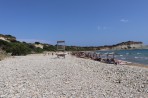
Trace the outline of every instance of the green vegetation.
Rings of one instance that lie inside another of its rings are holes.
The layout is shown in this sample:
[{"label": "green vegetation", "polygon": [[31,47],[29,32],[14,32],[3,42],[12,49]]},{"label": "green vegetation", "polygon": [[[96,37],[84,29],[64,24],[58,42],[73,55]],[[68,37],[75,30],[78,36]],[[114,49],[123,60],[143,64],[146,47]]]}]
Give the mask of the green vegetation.
[{"label": "green vegetation", "polygon": [[37,53],[42,53],[43,51],[43,49],[38,47],[36,48],[35,48],[34,52]]},{"label": "green vegetation", "polygon": [[[7,52],[8,53],[12,53],[12,55],[19,55],[17,56],[22,55],[26,55],[32,53],[41,53],[45,51],[56,51],[57,46],[55,45],[43,44],[39,42],[35,42],[34,44],[32,43],[21,42],[17,41],[18,40],[8,42],[3,40],[0,40],[0,49],[1,49]],[[70,46],[66,46],[66,51],[86,51],[93,50],[92,48],[88,47],[84,47]],[[43,45],[43,49],[35,46],[35,44],[41,44]],[[6,36],[8,37],[12,37],[14,36],[8,35]]]},{"label": "green vegetation", "polygon": [[[6,41],[0,39],[0,49],[7,52],[8,53],[12,53],[12,55],[26,55],[32,53],[41,53],[45,51],[56,51],[57,45],[55,45],[43,44],[39,42],[31,43],[21,42],[17,41],[15,37],[11,35],[4,35],[0,34],[0,37],[3,37]],[[103,49],[107,48],[112,49],[114,47],[122,45],[128,45],[128,48],[126,49],[130,49],[133,48],[129,45],[132,44],[142,44],[142,42],[137,42],[129,41],[127,42],[123,42],[115,45],[107,46],[102,46],[90,47],[92,46],[87,47],[73,46],[66,46],[66,51],[91,51]],[[35,46],[35,45],[39,45],[37,44],[43,45],[43,49],[38,47],[39,46]],[[125,49],[127,48],[122,48]]]},{"label": "green vegetation", "polygon": [[10,38],[15,39],[17,38],[11,35],[3,35],[7,38]]},{"label": "green vegetation", "polygon": [[14,43],[13,42],[12,47],[9,47],[11,48],[7,50],[7,52],[11,52],[13,56],[14,55],[26,55],[30,53],[31,53],[31,49],[26,45],[22,43]]},{"label": "green vegetation", "polygon": [[0,41],[0,49],[1,49],[7,52],[8,53],[12,53],[12,55],[19,55],[17,56],[22,55],[26,55],[32,53],[42,53],[43,51],[43,49],[36,47],[32,44],[23,42],[15,41],[17,42],[9,42],[1,40]]},{"label": "green vegetation", "polygon": [[[4,35],[0,34],[0,36],[6,39],[8,41],[2,40],[0,38],[0,48],[1,50],[6,52],[7,53],[11,53],[13,55],[18,55],[16,56],[22,55],[26,55],[32,53],[41,53],[45,51],[56,51],[56,46],[47,44],[43,44],[39,42],[31,43],[21,42],[17,41],[15,37],[11,35]],[[35,44],[41,44],[43,45],[43,49],[35,46]]]},{"label": "green vegetation", "polygon": [[44,45],[43,48],[44,51],[56,51],[56,46],[50,45]]},{"label": "green vegetation", "polygon": [[40,42],[35,42],[35,44],[40,44]]},{"label": "green vegetation", "polygon": [[9,49],[11,47],[11,43],[10,43],[6,41],[0,40],[0,49],[5,50]]}]

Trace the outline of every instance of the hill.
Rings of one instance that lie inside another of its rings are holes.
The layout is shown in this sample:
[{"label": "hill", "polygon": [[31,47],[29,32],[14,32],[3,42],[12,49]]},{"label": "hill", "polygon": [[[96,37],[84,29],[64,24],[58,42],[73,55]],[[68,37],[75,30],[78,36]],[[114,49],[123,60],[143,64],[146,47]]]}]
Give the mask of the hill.
[{"label": "hill", "polygon": [[134,49],[142,49],[144,46],[142,42],[128,41],[126,42],[122,42],[114,45],[110,45],[98,46],[94,46],[82,47],[78,46],[80,47],[76,46],[73,46],[67,47],[73,50],[89,51],[96,50],[119,50]]},{"label": "hill", "polygon": [[[44,51],[56,51],[56,45],[51,45],[46,43],[42,43],[38,42],[32,43],[21,42],[16,40],[16,37],[15,37],[11,35],[6,35],[0,34],[0,49],[7,52],[8,53],[12,53],[12,55],[26,55],[32,53],[42,53]],[[78,46],[66,46],[66,51],[86,51],[103,50],[113,50],[134,49],[142,49],[144,46],[142,42],[128,41],[127,42],[123,42],[113,45],[97,46],[90,46],[86,47]]]},{"label": "hill", "polygon": [[133,49],[140,49],[144,46],[142,42],[126,41],[128,42],[122,42],[115,45],[108,46],[107,48],[114,50],[120,50]]},{"label": "hill", "polygon": [[9,42],[15,42],[16,41],[16,37],[15,37],[11,35],[6,35],[0,34],[0,40],[3,40]]},{"label": "hill", "polygon": [[15,37],[11,35],[6,35],[0,34],[0,48],[1,50],[6,52],[7,53],[11,53],[13,55],[26,55],[32,53],[42,53],[44,51],[54,51],[57,49],[51,45],[47,44],[39,43],[40,42],[31,43],[21,42],[16,40],[16,37]]}]

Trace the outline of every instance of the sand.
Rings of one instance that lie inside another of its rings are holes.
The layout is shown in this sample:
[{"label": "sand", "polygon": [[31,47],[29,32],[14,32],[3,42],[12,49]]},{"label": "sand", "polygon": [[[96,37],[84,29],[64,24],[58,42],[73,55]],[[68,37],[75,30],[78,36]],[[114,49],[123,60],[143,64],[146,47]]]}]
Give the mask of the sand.
[{"label": "sand", "polygon": [[63,58],[56,58],[56,56],[48,55],[44,56],[43,54],[37,54],[35,55],[21,56],[17,56],[0,61],[0,98],[148,98],[148,68],[140,67],[136,66],[120,65],[106,64],[95,61],[89,59],[77,58],[73,56],[67,55],[65,59]]}]

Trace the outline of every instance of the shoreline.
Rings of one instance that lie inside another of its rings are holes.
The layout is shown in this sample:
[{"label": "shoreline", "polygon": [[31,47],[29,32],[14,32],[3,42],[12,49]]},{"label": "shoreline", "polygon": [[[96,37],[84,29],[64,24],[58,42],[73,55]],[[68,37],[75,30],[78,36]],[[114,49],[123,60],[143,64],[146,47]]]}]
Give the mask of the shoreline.
[{"label": "shoreline", "polygon": [[126,64],[130,66],[134,66],[141,67],[148,68],[148,65],[144,64],[135,63],[131,62],[131,64]]},{"label": "shoreline", "polygon": [[[122,66],[123,65],[133,66],[140,67],[148,68],[148,65],[144,64],[143,64],[132,62],[127,61],[123,60],[119,60],[127,63],[125,64],[118,64]],[[48,52],[46,53],[33,54],[29,54],[25,56],[36,55],[42,55],[46,56],[47,55],[52,55],[52,53],[53,53],[54,56],[56,53],[56,52]],[[0,61],[2,61],[6,59],[13,58],[16,56],[8,56],[10,57],[5,57],[5,59],[1,59]],[[72,52],[67,51],[69,52],[65,52],[66,54],[70,54]],[[95,61],[97,61],[90,58],[83,58],[85,59],[89,59]],[[84,52],[90,52],[91,53],[93,51],[81,51]],[[106,64],[108,63],[100,62]],[[49,53],[50,54],[48,54],[48,53]],[[18,55],[18,57],[19,57],[19,56]],[[20,57],[21,57],[21,56],[20,55]],[[98,62],[99,62],[99,61],[98,60]]]},{"label": "shoreline", "polygon": [[[127,62],[126,64],[117,64],[122,66],[123,65],[133,66],[137,67],[141,67],[148,68],[148,65],[144,64],[134,63],[135,62],[124,61],[122,60],[120,61]],[[84,58],[84,59],[88,59],[93,60],[93,59],[88,58]],[[108,63],[103,63],[105,64],[106,64]],[[100,62],[102,63],[104,62]],[[95,61],[96,60],[94,60],[94,61]],[[98,62],[99,62],[99,61],[98,60]]]},{"label": "shoreline", "polygon": [[[72,53],[72,55],[73,55],[79,58],[90,59],[91,60],[97,61],[105,64],[109,64],[110,63],[102,62],[102,61],[95,60],[94,58],[98,58],[98,57],[94,51],[87,51],[86,53],[85,51],[75,52],[75,53]],[[141,63],[129,62],[129,61],[125,61],[125,60],[119,60],[119,59],[116,59],[117,61],[121,62],[121,64],[118,64],[118,65],[129,65],[129,66],[138,66],[138,67],[144,67],[144,68],[148,68],[148,65],[145,64],[140,64]],[[94,56],[95,55],[95,57]],[[123,63],[123,64],[122,64]]]}]

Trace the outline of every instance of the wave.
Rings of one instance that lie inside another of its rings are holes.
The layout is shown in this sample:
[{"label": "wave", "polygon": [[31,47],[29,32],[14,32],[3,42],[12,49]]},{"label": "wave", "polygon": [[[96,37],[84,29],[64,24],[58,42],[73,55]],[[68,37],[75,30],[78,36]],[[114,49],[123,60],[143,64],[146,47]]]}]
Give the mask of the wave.
[{"label": "wave", "polygon": [[[148,49],[141,49],[137,50],[124,50],[110,51],[104,51],[103,54],[106,53],[106,54],[109,53],[113,52],[116,53],[115,58],[121,60],[126,60],[130,62],[132,62],[144,64],[148,65]],[[101,52],[100,50],[99,52]]]}]

